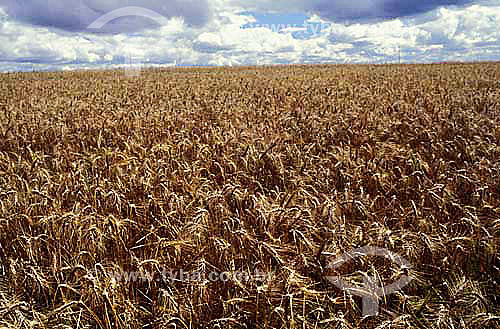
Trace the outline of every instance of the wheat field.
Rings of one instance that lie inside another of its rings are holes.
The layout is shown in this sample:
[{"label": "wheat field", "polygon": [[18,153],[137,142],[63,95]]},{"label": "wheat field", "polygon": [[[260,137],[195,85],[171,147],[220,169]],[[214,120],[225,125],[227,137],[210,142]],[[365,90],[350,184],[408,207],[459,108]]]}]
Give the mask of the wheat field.
[{"label": "wheat field", "polygon": [[[500,63],[352,66],[338,65],[217,68],[146,69],[137,77],[128,77],[121,71],[99,71],[52,73],[13,73],[0,75],[0,328],[411,328],[500,328]],[[381,298],[378,316],[362,316],[362,298],[333,285],[326,276],[340,276],[359,286],[366,274],[388,284],[407,274],[413,280],[401,290]],[[334,269],[328,264],[337,257],[363,245],[384,248],[404,257],[413,266],[402,269],[390,259],[370,256],[354,260]],[[129,273],[155,274],[155,278],[116,276]],[[262,277],[234,275],[262,273]],[[225,273],[224,277],[209,277],[214,273]],[[185,276],[196,272],[202,279]]]}]

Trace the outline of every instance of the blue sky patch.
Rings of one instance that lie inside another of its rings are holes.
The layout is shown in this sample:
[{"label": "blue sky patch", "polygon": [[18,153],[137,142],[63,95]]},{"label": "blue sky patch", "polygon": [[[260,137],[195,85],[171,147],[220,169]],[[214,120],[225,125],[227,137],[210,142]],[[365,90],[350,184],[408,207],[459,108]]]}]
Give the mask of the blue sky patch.
[{"label": "blue sky patch", "polygon": [[281,33],[290,33],[290,29],[298,29],[295,31],[291,32],[293,37],[297,39],[308,39],[316,36],[329,25],[325,24],[306,22],[310,17],[302,13],[286,13],[279,14],[271,13],[243,12],[242,15],[246,15],[253,16],[256,20],[256,22],[249,23],[242,26],[241,29],[260,28],[266,28],[274,32]]},{"label": "blue sky patch", "polygon": [[299,26],[303,25],[308,18],[304,13],[283,13],[279,14],[273,13],[244,12],[242,12],[241,15],[249,15],[254,17],[258,21],[251,24],[260,24],[258,25],[269,24],[269,25],[273,24],[294,25]]}]

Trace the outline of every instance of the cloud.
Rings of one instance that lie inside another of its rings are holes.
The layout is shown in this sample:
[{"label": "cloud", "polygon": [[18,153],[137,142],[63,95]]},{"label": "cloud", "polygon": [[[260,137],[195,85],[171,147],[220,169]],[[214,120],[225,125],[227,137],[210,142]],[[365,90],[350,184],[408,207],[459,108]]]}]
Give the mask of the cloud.
[{"label": "cloud", "polygon": [[337,1],[317,0],[308,3],[306,8],[322,17],[336,21],[342,21],[363,22],[375,20],[388,20],[396,18],[411,16],[427,12],[442,6],[450,6],[452,5],[461,6],[469,4],[473,1],[465,0],[419,0],[421,1],[407,0],[403,1],[399,0],[369,0],[355,1],[345,0]]},{"label": "cloud", "polygon": [[465,7],[443,8],[422,15],[370,23],[345,24],[325,21],[316,16],[310,17],[308,22],[322,25],[316,33],[298,38],[293,30],[276,31],[260,27],[240,28],[255,20],[250,14],[238,14],[236,10],[225,11],[221,8],[206,25],[197,27],[190,25],[181,18],[171,18],[165,26],[129,34],[105,34],[71,33],[49,27],[36,26],[13,19],[0,10],[0,71],[11,70],[24,70],[104,68],[118,68],[129,61],[149,66],[170,64],[187,65],[244,65],[290,63],[379,63],[399,61],[399,54],[403,62],[421,62],[467,60],[500,60],[500,2],[496,6],[474,5]]},{"label": "cloud", "polygon": [[215,53],[223,51],[230,51],[232,48],[228,46],[223,46],[215,44],[210,43],[210,42],[197,41],[193,43],[193,50],[194,50],[201,53]]},{"label": "cloud", "polygon": [[[137,7],[152,11],[166,18],[181,17],[189,25],[197,27],[205,25],[211,17],[211,9],[207,0],[128,0],[124,1],[116,0],[0,0],[0,7],[3,7],[8,15],[20,21],[39,26],[52,27],[70,31],[88,31],[87,27],[100,17],[120,8],[129,7]],[[133,32],[148,28],[158,27],[158,23],[151,19],[141,15],[141,10],[129,12],[127,16],[119,17],[109,23],[97,32],[112,33]]]},{"label": "cloud", "polygon": [[417,1],[413,0],[360,0],[358,1],[348,0],[279,0],[271,2],[266,0],[251,1],[239,0],[232,1],[247,10],[251,10],[281,12],[291,12],[300,11],[318,15],[324,19],[345,23],[371,22],[387,20],[404,17],[412,16],[428,12],[440,7],[447,6],[463,6],[471,4],[479,1],[469,0],[421,0]]}]

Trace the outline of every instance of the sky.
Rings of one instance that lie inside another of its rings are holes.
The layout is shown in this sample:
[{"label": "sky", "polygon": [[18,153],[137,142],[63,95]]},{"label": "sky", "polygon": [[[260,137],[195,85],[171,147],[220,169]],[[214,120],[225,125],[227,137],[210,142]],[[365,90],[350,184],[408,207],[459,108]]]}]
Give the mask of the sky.
[{"label": "sky", "polygon": [[127,65],[146,66],[218,66],[331,63],[420,63],[450,61],[500,61],[500,0],[430,0],[410,1],[384,0],[212,0],[0,0],[0,72],[16,71],[115,68]]}]

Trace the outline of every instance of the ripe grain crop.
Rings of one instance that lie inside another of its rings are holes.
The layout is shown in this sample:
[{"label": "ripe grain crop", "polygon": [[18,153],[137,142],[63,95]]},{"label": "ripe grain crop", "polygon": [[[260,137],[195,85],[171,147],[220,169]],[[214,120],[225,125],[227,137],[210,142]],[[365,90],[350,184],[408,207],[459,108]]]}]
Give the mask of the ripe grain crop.
[{"label": "ripe grain crop", "polygon": [[[140,77],[130,78],[117,71],[0,74],[0,328],[480,328],[500,328],[500,63],[470,64],[381,66],[295,66],[219,69],[205,68],[145,70]],[[378,317],[361,317],[361,299],[335,287],[324,277],[332,272],[360,283],[365,273],[390,283],[405,273],[390,260],[371,257],[358,259],[337,270],[328,269],[329,262],[344,253],[361,246],[377,246],[399,254],[414,266],[407,271],[414,281],[396,293],[382,298]],[[163,269],[202,273],[268,273],[264,280],[241,280],[232,275],[223,280],[117,280],[111,273],[124,272],[158,273]]]}]

